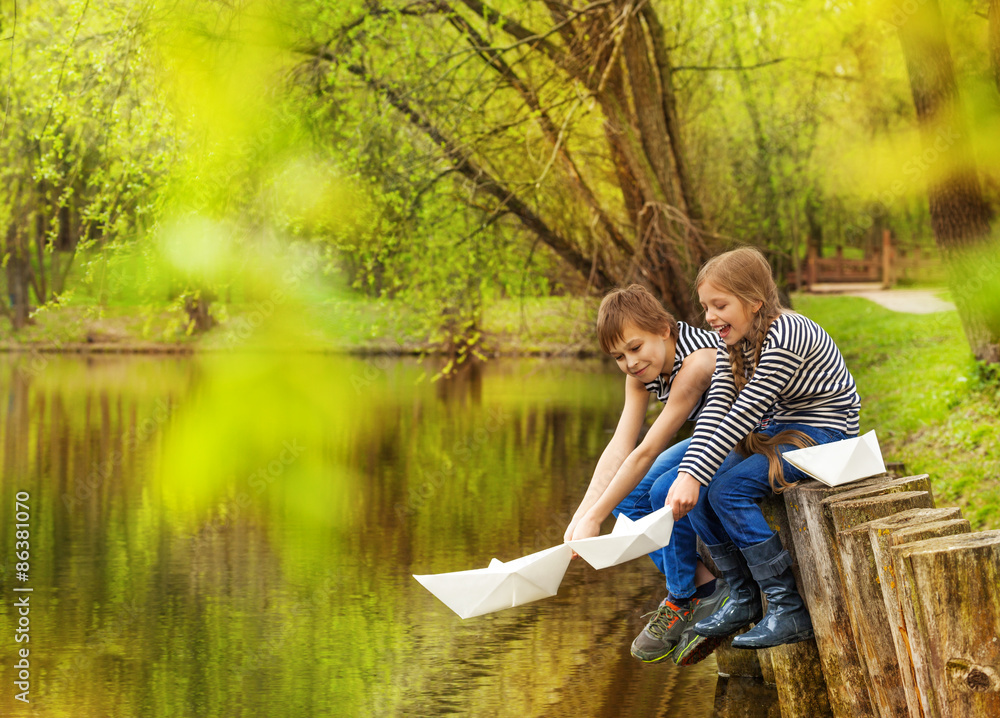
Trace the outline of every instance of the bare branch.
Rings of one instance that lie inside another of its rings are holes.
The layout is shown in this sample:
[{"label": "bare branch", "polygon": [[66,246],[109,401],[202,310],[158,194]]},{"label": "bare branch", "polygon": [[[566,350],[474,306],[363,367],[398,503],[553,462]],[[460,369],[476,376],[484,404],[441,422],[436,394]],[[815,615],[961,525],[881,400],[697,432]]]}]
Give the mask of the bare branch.
[{"label": "bare branch", "polygon": [[563,52],[544,37],[555,31],[551,30],[544,35],[528,29],[516,21],[489,7],[479,0],[459,0],[488,24],[496,24],[508,34],[522,42],[531,44],[556,61],[561,63],[563,56]]},{"label": "bare branch", "polygon": [[678,66],[672,69],[676,72],[681,71],[742,71],[755,69],[779,63],[784,61],[789,58],[781,57],[750,65],[722,66]]},{"label": "bare branch", "polygon": [[[632,252],[629,244],[600,204],[593,191],[584,180],[582,174],[566,148],[563,140],[571,112],[567,116],[566,121],[560,129],[542,106],[540,99],[534,89],[519,77],[513,69],[503,58],[500,52],[490,47],[484,38],[462,17],[453,12],[448,17],[449,21],[459,32],[463,33],[485,62],[495,69],[507,84],[516,90],[531,110],[537,113],[537,120],[545,136],[553,146],[552,158],[543,172],[543,177],[551,164],[557,157],[562,160],[573,184],[596,217],[603,230],[619,249],[627,254]],[[442,6],[447,7],[447,3],[441,2]]]},{"label": "bare branch", "polygon": [[[427,118],[418,110],[407,102],[396,90],[375,78],[364,68],[355,64],[344,66],[347,71],[359,78],[372,89],[376,91],[440,148],[455,170],[473,182],[477,188],[494,197],[499,203],[494,212],[508,211],[516,215],[524,226],[536,234],[572,267],[584,276],[590,275],[593,265],[571,242],[553,229],[514,192],[488,173],[474,161],[470,154],[462,149],[446,136]],[[600,268],[595,274],[595,281],[598,288],[613,287],[614,281]]]}]

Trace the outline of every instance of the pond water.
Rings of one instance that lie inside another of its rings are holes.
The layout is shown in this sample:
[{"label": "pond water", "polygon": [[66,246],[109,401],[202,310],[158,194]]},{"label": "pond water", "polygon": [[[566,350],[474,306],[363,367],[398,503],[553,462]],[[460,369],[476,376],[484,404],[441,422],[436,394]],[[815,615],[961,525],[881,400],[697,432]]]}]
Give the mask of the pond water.
[{"label": "pond water", "polygon": [[[19,716],[688,716],[730,715],[716,704],[717,672],[714,657],[692,668],[641,665],[629,656],[628,645],[663,594],[662,579],[646,559],[598,572],[573,561],[557,596],[523,607],[463,621],[418,584],[410,575],[477,568],[561,543],[562,532],[614,427],[622,396],[620,373],[601,360],[503,360],[468,369],[450,380],[432,381],[435,367],[415,360],[265,355],[186,358],[0,356],[0,491],[3,529],[0,538],[0,657],[4,663],[0,714]],[[15,501],[26,496],[30,538],[28,580],[18,580],[15,555]],[[20,648],[29,648],[29,705],[16,700],[14,667]],[[29,641],[16,643],[16,599],[30,594]]]}]

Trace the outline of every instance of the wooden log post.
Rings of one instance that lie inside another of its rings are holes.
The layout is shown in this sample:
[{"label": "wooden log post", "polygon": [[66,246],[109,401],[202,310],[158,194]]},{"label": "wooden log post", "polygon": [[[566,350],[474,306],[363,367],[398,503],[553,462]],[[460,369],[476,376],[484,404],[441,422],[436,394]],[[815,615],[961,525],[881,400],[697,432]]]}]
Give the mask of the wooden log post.
[{"label": "wooden log post", "polygon": [[958,718],[1000,716],[1000,559],[1000,531],[987,531],[929,539],[892,548],[899,567],[906,579],[904,600],[911,602],[915,625],[910,634],[916,650],[926,651],[925,659],[931,682],[927,708],[929,718]]},{"label": "wooden log post", "polygon": [[806,280],[808,288],[811,289],[817,282],[817,250],[814,244],[810,244],[807,254],[806,275]]},{"label": "wooden log post", "polygon": [[882,253],[882,284],[883,288],[887,289],[892,287],[894,283],[893,270],[893,250],[890,229],[883,230]]},{"label": "wooden log post", "polygon": [[[782,718],[824,718],[833,716],[821,662],[815,639],[757,651],[761,656],[761,664],[770,663],[777,689]],[[779,495],[771,495],[761,505],[762,513],[772,529],[776,531],[793,560],[793,572],[800,590],[802,585],[801,570],[783,497]]]},{"label": "wooden log post", "polygon": [[937,522],[961,519],[960,511],[957,507],[908,510],[866,523],[876,575],[876,580],[883,600],[885,621],[870,615],[871,629],[878,634],[872,638],[887,652],[884,660],[892,661],[890,646],[895,648],[895,662],[901,675],[901,686],[904,695],[906,715],[920,717],[919,701],[909,649],[905,642],[901,610],[896,592],[896,581],[889,552],[889,540],[891,535],[899,529]]},{"label": "wooden log post", "polygon": [[[714,711],[712,715],[716,718],[782,718],[779,704],[775,697],[776,687],[763,683],[760,679],[734,675],[732,676],[720,675],[716,685]],[[755,651],[742,651],[746,653],[755,653]]]},{"label": "wooden log post", "polygon": [[890,475],[896,478],[906,476],[907,472],[906,473],[905,463],[901,462],[885,462],[886,472]]},{"label": "wooden log post", "polygon": [[812,559],[797,562],[799,587],[809,608],[816,633],[816,643],[827,685],[830,707],[835,718],[869,718],[875,715],[867,690],[866,670],[857,650],[849,622],[848,611],[841,584],[836,538],[827,500],[842,496],[857,498],[881,493],[930,489],[927,476],[900,478],[879,476],[838,487],[829,487],[815,480],[803,480],[783,494],[793,543],[798,556]]},{"label": "wooden log post", "polygon": [[895,582],[891,591],[883,591],[887,596],[891,593],[899,615],[899,623],[893,627],[894,634],[899,634],[898,647],[902,642],[906,654],[900,664],[902,670],[909,669],[916,692],[916,709],[909,703],[911,716],[923,717],[929,715],[927,698],[930,694],[931,679],[925,658],[927,652],[916,647],[911,632],[915,622],[912,612],[912,602],[902,600],[904,595],[908,595],[908,581],[897,563],[894,548],[925,539],[966,533],[970,533],[970,523],[964,519],[955,519],[924,524],[898,529],[888,535],[888,544],[885,548]]},{"label": "wooden log post", "polygon": [[830,506],[838,541],[842,584],[846,595],[850,596],[848,613],[852,630],[867,670],[872,701],[882,718],[908,718],[909,714],[891,634],[882,630],[888,623],[872,547],[868,532],[868,522],[910,509],[933,508],[932,496],[926,491],[909,491],[834,502]]}]

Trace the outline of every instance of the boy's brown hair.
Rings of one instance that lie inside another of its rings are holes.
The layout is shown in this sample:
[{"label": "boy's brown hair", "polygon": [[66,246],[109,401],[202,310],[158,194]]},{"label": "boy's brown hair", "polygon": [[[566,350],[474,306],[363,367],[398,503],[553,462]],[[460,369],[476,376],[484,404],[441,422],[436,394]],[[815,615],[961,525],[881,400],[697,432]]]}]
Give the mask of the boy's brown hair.
[{"label": "boy's brown hair", "polygon": [[646,288],[638,284],[632,284],[627,287],[614,289],[603,298],[598,312],[597,325],[597,332],[600,345],[604,352],[610,354],[615,344],[624,338],[624,331],[626,324],[632,324],[642,330],[660,334],[669,329],[673,337],[677,336],[677,321]]}]

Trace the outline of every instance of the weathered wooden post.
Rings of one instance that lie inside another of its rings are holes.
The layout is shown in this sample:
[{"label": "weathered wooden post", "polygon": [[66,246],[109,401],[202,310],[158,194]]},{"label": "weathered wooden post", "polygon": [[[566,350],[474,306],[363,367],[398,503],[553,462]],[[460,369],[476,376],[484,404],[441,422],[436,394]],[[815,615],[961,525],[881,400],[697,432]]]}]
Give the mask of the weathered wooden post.
[{"label": "weathered wooden post", "polygon": [[882,284],[883,288],[887,289],[892,287],[894,283],[893,271],[892,267],[893,259],[893,250],[890,230],[884,228],[883,232],[882,251]]},{"label": "weathered wooden post", "polygon": [[801,592],[809,608],[816,635],[817,647],[827,686],[831,711],[836,718],[869,717],[874,715],[871,707],[864,677],[864,669],[854,648],[846,611],[846,605],[840,588],[835,535],[822,500],[857,487],[829,487],[817,481],[803,480],[784,494],[792,541],[798,556],[811,558],[798,561],[799,572],[796,577]]},{"label": "weathered wooden post", "polygon": [[807,253],[807,263],[806,278],[807,286],[810,290],[817,281],[817,250],[814,244],[810,244]]},{"label": "weathered wooden post", "polygon": [[901,590],[901,599],[910,602],[915,625],[909,632],[915,650],[927,651],[924,658],[931,683],[926,707],[929,718],[957,718],[1000,716],[1000,565],[1000,531],[988,531],[929,539],[892,548],[897,568],[906,577],[905,594]]},{"label": "weathered wooden post", "polygon": [[830,506],[838,540],[842,583],[846,594],[852,598],[848,602],[851,627],[867,670],[872,701],[882,718],[909,718],[899,669],[890,635],[881,629],[888,623],[872,547],[868,532],[868,522],[910,509],[933,508],[933,499],[927,491],[909,491],[834,502]]},{"label": "weathered wooden post", "polygon": [[[911,716],[927,716],[926,697],[929,693],[930,678],[924,658],[926,652],[915,649],[910,631],[915,622],[912,613],[912,603],[902,601],[902,596],[907,594],[905,575],[901,574],[895,559],[893,548],[924,539],[970,532],[969,522],[963,518],[920,524],[891,531],[887,536],[879,534],[876,554],[882,557],[879,561],[881,573],[887,576],[883,584],[883,590],[891,620],[895,614],[895,624],[892,628],[902,671],[910,674],[909,684],[915,687],[913,694],[907,689],[907,700]],[[882,539],[888,539],[884,545]]]},{"label": "weathered wooden post", "polygon": [[[815,639],[809,640],[759,651],[762,665],[770,662],[778,694],[782,718],[823,718],[832,716],[826,683]],[[781,538],[783,546],[788,550],[793,560],[793,570],[798,586],[802,585],[801,570],[783,497],[774,494],[763,501],[761,507],[764,517]],[[810,562],[812,556],[805,553]]]},{"label": "weathered wooden post", "polygon": [[[908,650],[900,644],[903,636],[893,628],[901,623],[901,615],[895,589],[896,583],[888,553],[888,543],[891,533],[900,528],[937,521],[960,518],[960,509],[954,508],[918,508],[903,511],[860,525],[847,533],[867,532],[868,549],[862,551],[871,562],[868,575],[856,579],[872,582],[863,598],[871,598],[874,605],[864,607],[863,620],[859,621],[865,634],[865,642],[875,647],[878,656],[874,661],[883,673],[897,674],[901,682],[892,684],[893,701],[898,707],[892,714],[903,716],[920,715]],[[863,544],[865,536],[857,536]],[[868,658],[870,668],[874,662]],[[879,606],[879,596],[883,600]]]},{"label": "weathered wooden post", "polygon": [[837,543],[827,501],[838,497],[859,498],[866,495],[913,490],[928,490],[930,485],[926,475],[899,479],[879,476],[838,487],[829,487],[815,480],[804,480],[783,494],[792,537],[798,556],[810,559],[798,561],[800,589],[809,607],[816,634],[816,642],[827,685],[831,709],[835,718],[866,718],[876,715],[869,699],[865,668],[856,648],[849,620],[847,604],[841,585]]}]

